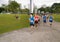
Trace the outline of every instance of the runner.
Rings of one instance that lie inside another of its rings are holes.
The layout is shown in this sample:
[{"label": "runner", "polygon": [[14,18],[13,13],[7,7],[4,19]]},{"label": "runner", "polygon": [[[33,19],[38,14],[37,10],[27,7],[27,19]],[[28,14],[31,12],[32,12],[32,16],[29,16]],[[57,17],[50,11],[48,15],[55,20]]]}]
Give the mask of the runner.
[{"label": "runner", "polygon": [[19,16],[17,15],[15,15],[15,17],[18,21]]},{"label": "runner", "polygon": [[47,18],[45,14],[43,14],[43,20],[44,26],[46,23],[46,18]]},{"label": "runner", "polygon": [[30,27],[33,28],[34,26],[34,16],[33,18],[32,14],[30,14],[30,18],[29,19],[30,23]]},{"label": "runner", "polygon": [[38,26],[39,18],[39,17],[36,13],[34,17],[35,24],[36,28]]},{"label": "runner", "polygon": [[49,18],[50,26],[51,27],[52,26],[53,18],[51,14]]}]

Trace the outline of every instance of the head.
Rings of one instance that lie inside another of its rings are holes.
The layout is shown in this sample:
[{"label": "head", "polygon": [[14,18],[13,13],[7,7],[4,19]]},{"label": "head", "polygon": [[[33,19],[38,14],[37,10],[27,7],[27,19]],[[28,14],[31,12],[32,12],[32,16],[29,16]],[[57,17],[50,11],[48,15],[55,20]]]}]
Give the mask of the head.
[{"label": "head", "polygon": [[42,15],[45,16],[45,13]]},{"label": "head", "polygon": [[38,13],[35,13],[35,17],[37,14]]},{"label": "head", "polygon": [[30,18],[31,17],[34,15],[30,14]]}]

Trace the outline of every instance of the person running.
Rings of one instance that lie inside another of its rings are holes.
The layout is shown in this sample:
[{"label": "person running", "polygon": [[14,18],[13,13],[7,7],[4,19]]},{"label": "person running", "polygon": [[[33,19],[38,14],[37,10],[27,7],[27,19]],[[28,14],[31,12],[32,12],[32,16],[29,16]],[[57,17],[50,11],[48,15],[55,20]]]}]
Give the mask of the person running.
[{"label": "person running", "polygon": [[15,17],[18,21],[19,16],[17,15],[15,15]]},{"label": "person running", "polygon": [[45,26],[46,21],[46,17],[47,18],[45,14],[43,14],[43,22]]},{"label": "person running", "polygon": [[34,24],[34,16],[33,18],[32,14],[30,14],[30,18],[29,19],[30,23],[30,27],[33,28]]},{"label": "person running", "polygon": [[53,18],[51,14],[49,17],[50,26],[52,26]]},{"label": "person running", "polygon": [[34,17],[35,25],[37,27],[39,21],[39,17],[36,13]]}]

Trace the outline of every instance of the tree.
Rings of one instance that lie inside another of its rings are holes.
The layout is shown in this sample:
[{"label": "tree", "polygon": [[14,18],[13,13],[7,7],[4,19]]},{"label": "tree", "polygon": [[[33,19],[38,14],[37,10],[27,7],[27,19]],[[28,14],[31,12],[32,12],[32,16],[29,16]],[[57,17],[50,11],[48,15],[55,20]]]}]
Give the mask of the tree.
[{"label": "tree", "polygon": [[40,10],[41,12],[44,11],[45,13],[45,8],[42,7],[37,10]]},{"label": "tree", "polygon": [[29,9],[25,8],[26,9],[21,9],[21,13],[24,14],[29,14]]},{"label": "tree", "polygon": [[4,11],[5,9],[2,7],[0,7],[0,13]]},{"label": "tree", "polygon": [[19,11],[16,11],[20,9],[20,4],[19,4],[15,1],[11,1],[8,5],[8,9],[10,12],[17,13]]},{"label": "tree", "polygon": [[54,14],[55,13],[60,13],[60,3],[54,3],[51,8]]},{"label": "tree", "polygon": [[45,12],[51,12],[51,8],[50,7],[46,7],[45,10]]},{"label": "tree", "polygon": [[52,12],[51,7],[44,7],[46,8],[42,7],[38,9],[39,12],[39,9],[42,13],[42,11],[46,12],[50,12],[51,13]]}]

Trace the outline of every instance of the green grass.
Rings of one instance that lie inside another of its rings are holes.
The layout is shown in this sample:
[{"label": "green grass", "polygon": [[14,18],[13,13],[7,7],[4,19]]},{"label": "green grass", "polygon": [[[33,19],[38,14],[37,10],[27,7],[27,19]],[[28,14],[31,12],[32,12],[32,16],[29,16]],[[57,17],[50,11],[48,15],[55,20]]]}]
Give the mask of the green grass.
[{"label": "green grass", "polygon": [[18,15],[20,19],[17,20],[15,17],[15,14],[0,14],[0,34],[7,32],[13,31],[14,30],[18,30],[22,28],[30,26],[29,25],[29,19],[28,21],[29,16],[26,14],[24,14]]},{"label": "green grass", "polygon": [[60,22],[60,14],[53,14],[54,19],[56,22]]}]

